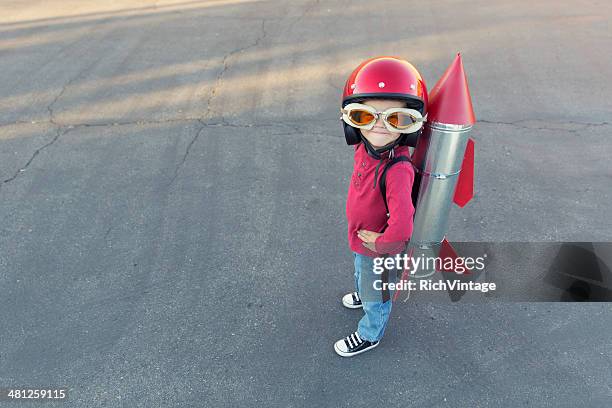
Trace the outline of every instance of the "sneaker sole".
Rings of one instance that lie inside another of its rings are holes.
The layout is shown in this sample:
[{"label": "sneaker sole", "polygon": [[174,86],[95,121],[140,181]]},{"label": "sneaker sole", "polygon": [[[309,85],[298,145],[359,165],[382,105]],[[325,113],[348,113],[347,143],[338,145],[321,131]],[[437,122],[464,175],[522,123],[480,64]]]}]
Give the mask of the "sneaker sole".
[{"label": "sneaker sole", "polygon": [[342,303],[346,308],[353,309],[361,308],[364,306],[362,305],[354,305],[346,303],[342,299]]},{"label": "sneaker sole", "polygon": [[380,343],[380,341],[374,345],[362,350],[358,352],[350,353],[346,353],[340,350],[336,347],[336,344],[334,344],[334,349],[337,354],[343,357],[352,357],[359,354],[363,353],[377,347]]}]

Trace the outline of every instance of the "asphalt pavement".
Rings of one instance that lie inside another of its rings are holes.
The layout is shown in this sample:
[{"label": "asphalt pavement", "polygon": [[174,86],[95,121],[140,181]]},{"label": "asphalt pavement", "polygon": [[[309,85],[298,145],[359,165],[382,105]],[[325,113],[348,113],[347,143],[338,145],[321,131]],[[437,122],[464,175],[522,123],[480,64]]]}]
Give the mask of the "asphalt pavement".
[{"label": "asphalt pavement", "polygon": [[[612,241],[612,139],[612,58],[612,4],[602,1],[273,1],[239,0],[149,1],[7,0],[0,7],[0,387],[67,387],[69,399],[53,406],[84,407],[612,407],[612,307],[610,303],[495,303],[431,302],[424,296],[395,303],[386,334],[378,349],[348,360],[335,355],[332,343],[354,331],[361,312],[343,308],[339,298],[353,288],[352,259],[346,237],[345,202],[354,149],[345,144],[339,117],[342,88],[350,72],[363,60],[378,55],[398,55],[415,64],[431,88],[456,55],[461,51],[477,119],[470,136],[476,140],[476,195],[464,209],[452,208],[448,239],[456,242]],[[0,401],[1,407],[41,405]]]}]

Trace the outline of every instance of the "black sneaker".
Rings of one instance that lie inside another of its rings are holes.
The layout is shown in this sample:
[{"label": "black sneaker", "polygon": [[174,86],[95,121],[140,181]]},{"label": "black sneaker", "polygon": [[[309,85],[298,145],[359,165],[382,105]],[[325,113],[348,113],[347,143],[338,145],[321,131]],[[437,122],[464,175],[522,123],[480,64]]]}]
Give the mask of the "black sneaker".
[{"label": "black sneaker", "polygon": [[353,309],[362,307],[362,302],[357,292],[353,292],[348,294],[347,294],[342,298],[342,302],[345,307]]},{"label": "black sneaker", "polygon": [[380,341],[371,342],[366,340],[362,340],[359,336],[358,332],[354,332],[349,336],[336,342],[334,345],[334,349],[339,356],[347,357],[351,357],[369,350],[374,348],[378,345]]}]

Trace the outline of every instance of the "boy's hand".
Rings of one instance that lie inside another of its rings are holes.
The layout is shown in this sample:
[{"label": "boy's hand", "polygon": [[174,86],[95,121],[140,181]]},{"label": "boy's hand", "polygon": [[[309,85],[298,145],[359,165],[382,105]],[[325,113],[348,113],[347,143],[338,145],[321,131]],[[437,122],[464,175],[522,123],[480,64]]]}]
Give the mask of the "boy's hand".
[{"label": "boy's hand", "polygon": [[358,237],[364,242],[362,244],[367,248],[375,252],[375,242],[377,238],[384,234],[376,232],[365,230],[358,230],[357,233]]}]

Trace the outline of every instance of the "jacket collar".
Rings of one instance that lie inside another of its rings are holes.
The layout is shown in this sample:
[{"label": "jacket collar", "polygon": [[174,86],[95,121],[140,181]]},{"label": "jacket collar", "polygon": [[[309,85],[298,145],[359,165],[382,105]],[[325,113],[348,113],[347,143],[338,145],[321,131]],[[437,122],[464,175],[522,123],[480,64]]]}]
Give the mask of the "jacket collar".
[{"label": "jacket collar", "polygon": [[397,145],[382,151],[375,149],[373,147],[364,137],[361,143],[365,151],[370,158],[374,160],[384,160],[409,152],[407,146]]}]

